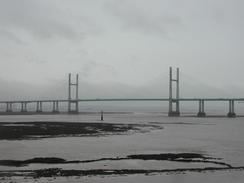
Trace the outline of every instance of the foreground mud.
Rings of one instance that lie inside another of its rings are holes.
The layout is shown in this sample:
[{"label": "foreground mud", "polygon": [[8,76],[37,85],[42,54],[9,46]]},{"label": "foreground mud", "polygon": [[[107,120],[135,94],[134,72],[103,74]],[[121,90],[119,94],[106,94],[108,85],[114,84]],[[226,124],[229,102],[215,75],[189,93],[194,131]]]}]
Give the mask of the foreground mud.
[{"label": "foreground mud", "polygon": [[221,165],[229,167],[233,167],[231,165],[220,161],[213,161],[216,160],[222,160],[219,158],[214,158],[205,156],[201,154],[193,153],[168,153],[164,154],[143,154],[129,155],[125,157],[105,158],[89,160],[78,160],[68,161],[64,159],[55,157],[48,157],[44,158],[40,157],[26,160],[0,160],[0,165],[3,166],[16,166],[14,167],[26,166],[30,164],[37,164],[35,163],[42,164],[65,164],[84,163],[89,163],[101,161],[110,161],[131,160],[142,160],[146,161],[147,160],[168,161],[174,161],[190,163],[198,162],[205,163],[209,163]]},{"label": "foreground mud", "polygon": [[[193,120],[186,121],[182,120],[170,122],[166,121],[162,122],[152,119],[154,122],[150,122],[146,123],[144,119],[138,120],[138,124],[124,124],[110,120],[111,123],[105,123],[97,122],[85,123],[45,122],[21,122],[17,123],[13,122],[0,124],[0,140],[6,147],[0,158],[0,182],[8,183],[13,182],[50,182],[55,183],[60,182],[64,183],[72,181],[76,183],[87,180],[90,182],[132,182],[136,179],[137,182],[152,182],[170,179],[174,180],[177,178],[186,182],[199,182],[198,179],[204,182],[209,176],[213,178],[214,182],[222,182],[217,180],[216,177],[225,177],[223,179],[236,175],[236,177],[229,178],[230,182],[238,182],[234,180],[242,180],[244,169],[244,163],[238,155],[242,153],[241,149],[236,148],[242,147],[241,138],[234,138],[229,140],[230,136],[222,136],[223,132],[228,135],[229,129],[241,129],[242,126],[234,126],[228,123],[225,132],[221,122],[217,124],[209,120],[197,123]],[[15,145],[17,146],[15,154],[8,156],[9,149],[13,152]],[[31,153],[26,155],[25,145],[30,152],[32,147],[36,149]],[[51,149],[51,153],[46,153],[41,150]],[[236,152],[232,154],[228,154],[229,150]],[[58,137],[73,137],[71,138],[56,138]],[[74,153],[68,156],[64,153]],[[193,181],[184,180],[186,177]],[[8,143],[14,144],[8,147]],[[144,124],[139,122],[144,120]],[[91,151],[86,149],[91,147]],[[19,152],[22,156],[17,156]],[[122,181],[112,181],[118,179]],[[133,181],[123,181],[125,179]],[[222,150],[226,148],[226,152]]]},{"label": "foreground mud", "polygon": [[77,136],[95,136],[113,134],[122,134],[130,131],[139,132],[145,131],[145,128],[156,129],[162,129],[162,126],[158,125],[123,124],[101,123],[83,123],[61,122],[18,122],[14,123],[0,123],[0,140],[6,139],[9,140],[37,139],[44,138],[58,137]]},{"label": "foreground mud", "polygon": [[164,173],[177,173],[196,172],[219,171],[224,171],[237,170],[242,171],[244,170],[244,166],[234,167],[229,164],[222,162],[220,158],[215,158],[195,153],[167,153],[165,154],[143,154],[129,155],[125,157],[105,158],[90,160],[82,160],[68,161],[64,159],[52,157],[50,158],[35,158],[22,161],[20,160],[0,160],[0,165],[3,166],[15,166],[15,167],[38,163],[41,164],[57,164],[86,163],[90,163],[100,161],[110,161],[133,160],[139,160],[148,161],[152,160],[163,161],[171,161],[189,163],[210,163],[214,165],[221,165],[216,167],[215,166],[200,168],[186,168],[164,169],[159,170],[157,169],[99,169],[77,170],[66,170],[59,168],[53,168],[33,170],[0,171],[0,177],[7,177],[20,176],[37,178],[44,177],[58,177],[62,176],[66,177],[71,176],[87,176],[110,175],[120,175],[141,174]]},{"label": "foreground mud", "polygon": [[177,173],[198,172],[207,172],[212,171],[210,172],[217,171],[231,171],[235,170],[238,171],[242,171],[244,170],[244,166],[240,166],[242,167],[216,167],[196,168],[191,168],[171,169],[156,170],[132,169],[119,169],[121,170],[113,169],[109,169],[111,170],[105,169],[81,170],[63,170],[59,168],[44,169],[29,171],[4,172],[0,172],[0,177],[9,177],[20,176],[36,178],[47,177],[57,177],[64,176],[62,177],[75,176],[89,176],[110,175],[125,175],[140,174],[144,174],[165,173],[173,173],[177,174]]}]

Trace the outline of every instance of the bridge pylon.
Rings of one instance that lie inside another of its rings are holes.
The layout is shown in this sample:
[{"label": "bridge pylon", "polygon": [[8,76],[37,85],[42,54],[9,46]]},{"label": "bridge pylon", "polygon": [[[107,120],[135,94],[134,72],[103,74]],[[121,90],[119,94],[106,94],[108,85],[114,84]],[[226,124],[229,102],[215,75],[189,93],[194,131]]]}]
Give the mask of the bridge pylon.
[{"label": "bridge pylon", "polygon": [[[74,84],[71,80],[71,74],[69,74],[68,89],[68,113],[75,114],[73,113],[77,113],[79,112],[78,103],[79,102],[78,99],[78,77],[79,77],[77,73],[76,76],[76,81]],[[76,87],[75,88],[75,98],[72,98],[72,86]],[[74,110],[72,106],[74,105]]]},{"label": "bridge pylon", "polygon": [[197,117],[206,117],[206,114],[204,108],[204,100],[199,100],[199,111],[197,115]]},{"label": "bridge pylon", "polygon": [[[169,110],[168,115],[169,117],[173,117],[180,116],[180,112],[179,99],[179,68],[176,69],[176,77],[177,78],[173,79],[172,67],[170,67],[169,70]],[[173,82],[177,83],[176,84],[176,86],[175,97],[173,94]]]},{"label": "bridge pylon", "polygon": [[236,117],[236,114],[234,108],[234,102],[236,101],[232,100],[229,100],[229,114],[228,112],[227,117],[234,118]]}]

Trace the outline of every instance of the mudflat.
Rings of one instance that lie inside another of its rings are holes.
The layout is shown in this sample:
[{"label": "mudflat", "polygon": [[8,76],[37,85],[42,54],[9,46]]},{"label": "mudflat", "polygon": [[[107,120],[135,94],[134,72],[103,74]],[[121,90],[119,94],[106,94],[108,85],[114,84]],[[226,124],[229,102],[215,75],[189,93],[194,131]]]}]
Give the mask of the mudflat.
[{"label": "mudflat", "polygon": [[2,122],[0,125],[0,140],[6,139],[9,140],[31,139],[46,138],[56,137],[79,136],[95,136],[111,134],[121,134],[125,133],[129,131],[138,132],[142,130],[143,128],[148,127],[157,129],[161,129],[162,127],[158,125],[133,124],[103,123],[91,123],[93,122],[88,123],[80,122],[82,123],[76,122],[20,122],[6,123]]}]

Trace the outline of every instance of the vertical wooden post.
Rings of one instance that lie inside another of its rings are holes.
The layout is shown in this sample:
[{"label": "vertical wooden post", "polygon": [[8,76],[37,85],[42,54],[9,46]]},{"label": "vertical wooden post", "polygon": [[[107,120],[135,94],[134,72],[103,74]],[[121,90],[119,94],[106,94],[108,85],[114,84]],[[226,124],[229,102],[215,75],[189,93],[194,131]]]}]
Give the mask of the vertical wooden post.
[{"label": "vertical wooden post", "polygon": [[103,110],[101,110],[101,121],[104,121],[103,112]]}]

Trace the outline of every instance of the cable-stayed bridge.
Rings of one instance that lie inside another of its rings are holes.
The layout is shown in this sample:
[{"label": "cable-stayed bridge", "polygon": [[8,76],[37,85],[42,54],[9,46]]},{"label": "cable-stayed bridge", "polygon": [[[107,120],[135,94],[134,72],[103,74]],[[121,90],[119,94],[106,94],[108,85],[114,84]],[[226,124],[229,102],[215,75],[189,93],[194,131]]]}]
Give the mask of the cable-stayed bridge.
[{"label": "cable-stayed bridge", "polygon": [[[79,114],[79,102],[97,102],[102,101],[106,102],[121,101],[163,101],[168,102],[169,106],[168,111],[168,116],[180,116],[180,102],[195,101],[199,102],[199,109],[197,115],[199,117],[206,117],[205,108],[205,102],[210,101],[221,101],[228,102],[229,110],[227,114],[228,117],[236,117],[235,108],[235,102],[239,101],[244,102],[244,98],[180,98],[179,75],[179,68],[176,69],[176,76],[177,77],[173,78],[172,68],[170,66],[169,73],[169,98],[110,98],[80,99],[78,95],[79,91],[79,78],[77,73],[75,82],[72,82],[71,78],[71,74],[69,74],[68,83],[68,99],[53,100],[55,99],[43,100],[22,100],[4,101],[0,101],[0,104],[5,106],[5,110],[0,112],[0,114],[8,115],[15,114],[43,114],[43,104],[48,103],[52,105],[52,110],[48,113],[52,114],[56,114],[60,113],[59,107],[61,103],[65,103],[67,106],[67,113],[72,114]],[[35,111],[27,109],[29,104],[35,105]],[[17,111],[13,109],[13,105],[17,105],[21,107]],[[75,96],[72,96],[73,89],[75,92]],[[175,91],[172,89],[175,88]]]}]

